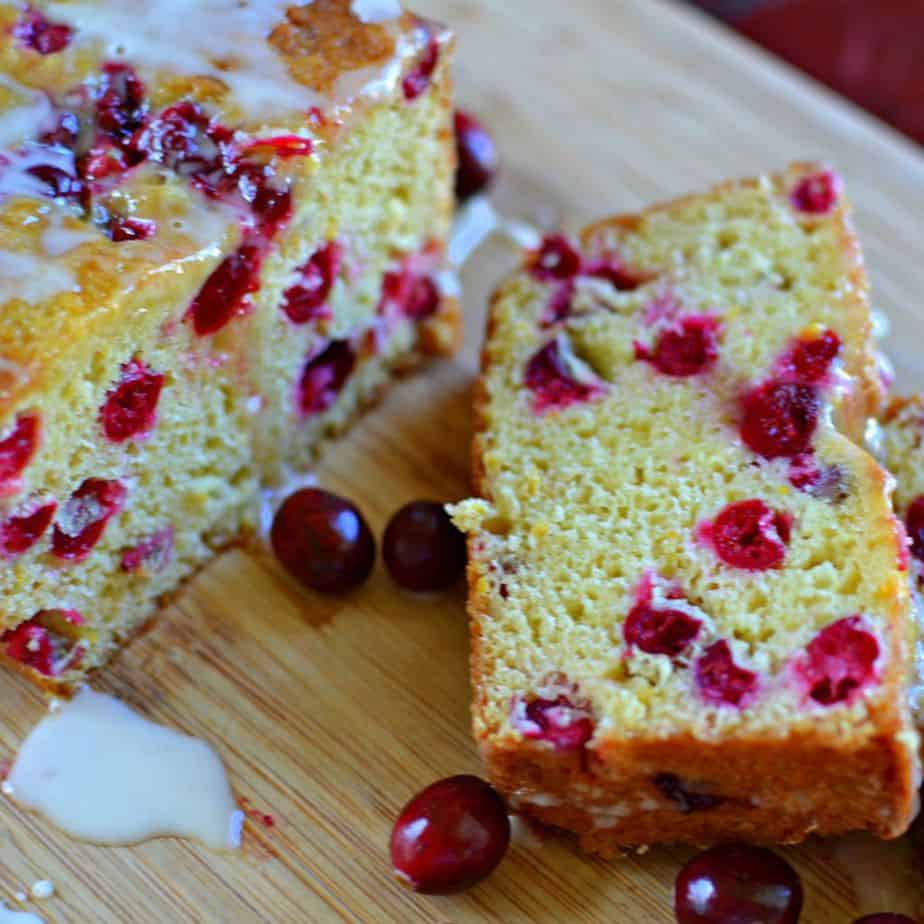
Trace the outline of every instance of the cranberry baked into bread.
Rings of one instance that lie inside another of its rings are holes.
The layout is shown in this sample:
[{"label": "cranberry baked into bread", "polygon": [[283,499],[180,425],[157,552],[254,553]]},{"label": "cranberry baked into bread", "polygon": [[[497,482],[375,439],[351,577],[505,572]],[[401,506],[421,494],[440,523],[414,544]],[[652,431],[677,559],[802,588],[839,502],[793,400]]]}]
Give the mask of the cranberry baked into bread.
[{"label": "cranberry baked into bread", "polygon": [[260,483],[278,484],[288,468],[307,465],[324,436],[339,430],[394,372],[422,355],[452,349],[458,324],[456,305],[440,289],[442,252],[451,217],[453,165],[448,32],[407,12],[394,0],[323,0],[290,4],[276,0],[81,0],[0,7],[0,600],[0,651],[47,685],[68,688],[105,660],[149,618],[157,600],[254,523]]},{"label": "cranberry baked into bread", "polygon": [[711,192],[599,223],[583,232],[581,245],[550,237],[498,291],[492,305],[476,401],[475,486],[480,497],[455,506],[453,519],[468,533],[475,732],[493,780],[520,810],[579,834],[587,849],[603,851],[658,842],[797,841],[808,834],[867,829],[886,837],[899,835],[914,817],[919,749],[906,698],[914,642],[901,532],[890,508],[888,475],[834,424],[858,434],[879,399],[862,262],[838,178],[817,165],[797,165],[780,175],[726,184]]}]

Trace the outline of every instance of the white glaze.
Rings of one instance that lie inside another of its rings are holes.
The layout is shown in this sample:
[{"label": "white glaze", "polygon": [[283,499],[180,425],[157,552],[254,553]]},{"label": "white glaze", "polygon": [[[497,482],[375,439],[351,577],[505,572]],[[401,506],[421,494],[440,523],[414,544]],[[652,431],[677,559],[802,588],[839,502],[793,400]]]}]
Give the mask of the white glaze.
[{"label": "white glaze", "polygon": [[334,91],[334,101],[338,104],[346,104],[360,97],[376,100],[388,97],[393,94],[402,75],[407,59],[416,54],[419,47],[418,40],[412,36],[403,33],[396,36],[395,51],[386,63],[343,73],[337,80]]},{"label": "white glaze", "polygon": [[49,260],[46,256],[23,252],[0,250],[0,290],[3,300],[19,298],[33,305],[60,293],[70,291],[79,291],[79,286],[71,270],[61,262]]},{"label": "white glaze", "polygon": [[214,248],[224,240],[229,228],[235,227],[240,223],[233,207],[220,202],[206,201],[201,198],[181,217],[177,217],[172,220],[172,229],[186,235],[200,248]]},{"label": "white glaze", "polygon": [[69,228],[58,223],[54,223],[42,233],[41,245],[45,254],[53,257],[60,256],[86,243],[100,239],[100,234],[94,230]]},{"label": "white glaze", "polygon": [[30,167],[44,165],[56,167],[70,174],[75,175],[74,155],[70,152],[40,145],[34,142],[28,142],[18,151],[0,150],[0,199],[15,197],[46,198],[48,187],[43,181],[27,172]]},{"label": "white glaze", "polygon": [[0,111],[0,148],[10,148],[38,136],[54,127],[56,118],[52,105],[45,93],[23,85],[6,75],[0,74],[0,85],[23,99],[22,105],[11,105]]},{"label": "white glaze", "polygon": [[882,339],[888,336],[891,326],[889,318],[884,312],[874,309],[870,311],[871,331],[874,338],[878,340]]},{"label": "white glaze", "polygon": [[40,812],[66,832],[79,839],[105,844],[128,844],[162,836],[190,837],[214,849],[234,849],[239,846],[243,814],[237,807],[220,758],[208,744],[145,719],[114,698],[83,688],[71,701],[58,705],[35,727],[21,747],[3,788],[5,793],[26,808]]},{"label": "white glaze", "polygon": [[290,0],[152,0],[98,0],[94,2],[73,3],[53,2],[48,7],[49,18],[69,24],[76,30],[75,43],[100,42],[109,58],[126,60],[136,66],[144,79],[160,70],[219,79],[229,87],[246,114],[255,119],[275,113],[324,105],[322,96],[292,79],[281,57],[266,40],[273,27],[283,20]]},{"label": "white glaze", "polygon": [[395,19],[401,16],[402,8],[400,0],[352,0],[351,10],[354,15],[364,23],[379,23]]},{"label": "white glaze", "polygon": [[479,246],[483,242],[501,226],[501,220],[490,199],[484,195],[474,197],[457,212],[447,247],[447,256],[450,264],[456,267],[463,266]]},{"label": "white glaze", "polygon": [[44,920],[31,913],[11,910],[0,902],[0,924],[45,924]]},{"label": "white glaze", "polygon": [[447,248],[448,261],[452,266],[461,267],[468,261],[476,249],[488,238],[496,233],[517,248],[531,250],[538,248],[542,239],[542,232],[533,225],[523,221],[506,218],[497,211],[488,195],[480,195],[472,198],[457,212]]},{"label": "white glaze", "polygon": [[[417,42],[400,39],[396,53],[383,65],[344,74],[338,83],[332,100],[293,79],[281,55],[266,40],[273,28],[284,20],[290,0],[146,0],[99,0],[95,2],[52,2],[47,10],[52,18],[74,27],[76,43],[100,43],[109,58],[126,60],[136,66],[143,77],[149,80],[159,71],[213,77],[228,86],[247,118],[258,121],[283,113],[347,102],[358,95],[378,96],[393,91],[400,76],[404,58],[413,53]],[[353,11],[363,22],[382,22],[394,19],[401,14],[400,4],[392,0],[354,0]]]},{"label": "white glaze", "polygon": [[55,889],[54,884],[49,880],[43,879],[35,882],[31,888],[31,895],[38,900],[44,900],[52,897],[55,893]]}]

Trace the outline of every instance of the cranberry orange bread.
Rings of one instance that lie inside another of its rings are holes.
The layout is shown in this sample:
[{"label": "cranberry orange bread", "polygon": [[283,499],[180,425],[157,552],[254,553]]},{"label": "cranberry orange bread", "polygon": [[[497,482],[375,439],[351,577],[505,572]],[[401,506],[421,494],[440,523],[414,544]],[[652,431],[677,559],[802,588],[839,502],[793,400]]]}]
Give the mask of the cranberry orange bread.
[{"label": "cranberry orange bread", "polygon": [[36,5],[0,4],[0,558],[0,650],[42,682],[66,689],[103,662],[149,618],[157,600],[255,522],[259,483],[278,484],[287,468],[307,465],[324,436],[340,429],[395,371],[425,354],[451,350],[458,325],[457,307],[440,289],[442,251],[451,218],[453,157],[448,32],[401,10],[396,0],[323,0],[291,5],[279,0],[80,0]]},{"label": "cranberry orange bread", "polygon": [[520,810],[579,834],[586,848],[605,852],[629,845],[727,840],[794,842],[809,834],[868,829],[886,837],[899,835],[913,818],[919,774],[918,743],[906,700],[914,639],[900,530],[890,508],[888,475],[833,423],[840,419],[857,431],[879,394],[870,340],[865,275],[838,180],[818,166],[796,165],[782,175],[726,184],[710,192],[595,225],[583,233],[581,249],[564,238],[549,238],[497,292],[491,310],[476,403],[475,486],[480,497],[455,506],[453,519],[469,536],[469,601],[473,639],[474,728],[492,778]]}]

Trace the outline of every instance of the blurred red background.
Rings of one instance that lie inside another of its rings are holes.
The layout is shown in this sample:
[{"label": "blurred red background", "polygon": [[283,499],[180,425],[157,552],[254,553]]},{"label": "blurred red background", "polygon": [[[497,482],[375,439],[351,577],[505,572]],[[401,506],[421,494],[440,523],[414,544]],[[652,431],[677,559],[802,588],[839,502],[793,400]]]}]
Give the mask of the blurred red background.
[{"label": "blurred red background", "polygon": [[722,18],[739,31],[888,122],[919,143],[924,144],[924,0],[694,0],[702,7]]}]

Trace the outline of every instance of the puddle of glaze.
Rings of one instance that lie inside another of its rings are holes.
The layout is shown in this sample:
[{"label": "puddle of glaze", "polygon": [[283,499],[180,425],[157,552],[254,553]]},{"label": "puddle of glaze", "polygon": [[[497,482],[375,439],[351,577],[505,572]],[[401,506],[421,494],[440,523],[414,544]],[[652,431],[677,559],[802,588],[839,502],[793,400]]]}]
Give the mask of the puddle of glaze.
[{"label": "puddle of glaze", "polygon": [[102,844],[130,844],[165,835],[192,838],[213,849],[228,850],[239,848],[243,815],[236,804],[220,758],[208,744],[147,720],[113,697],[82,688],[71,701],[60,703],[38,723],[21,747],[2,790],[21,806],[39,812],[67,833],[79,839]]},{"label": "puddle of glaze", "polygon": [[916,918],[924,912],[924,896],[914,864],[914,852],[911,840],[907,837],[891,841],[884,841],[867,834],[858,833],[843,837],[833,844],[833,854],[835,861],[849,877],[855,892],[858,916],[882,912],[899,913]]},{"label": "puddle of glaze", "polygon": [[448,262],[458,269],[465,265],[475,250],[489,237],[497,233],[516,247],[524,249],[535,249],[541,244],[542,232],[533,225],[523,221],[507,218],[498,213],[488,195],[479,195],[471,199],[457,211],[447,249]]},{"label": "puddle of glaze", "polygon": [[0,903],[0,924],[45,924],[44,920],[31,913],[11,910],[1,903]]}]

